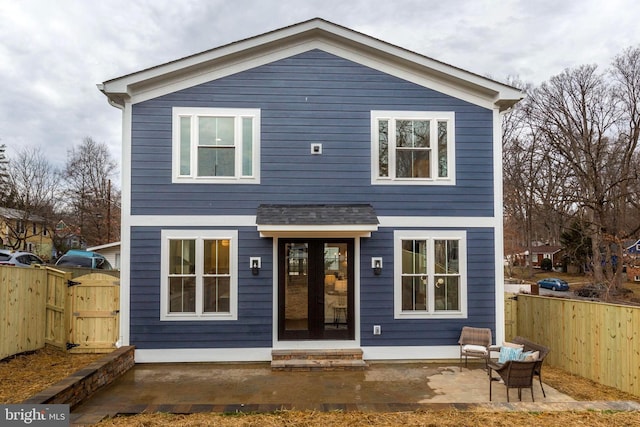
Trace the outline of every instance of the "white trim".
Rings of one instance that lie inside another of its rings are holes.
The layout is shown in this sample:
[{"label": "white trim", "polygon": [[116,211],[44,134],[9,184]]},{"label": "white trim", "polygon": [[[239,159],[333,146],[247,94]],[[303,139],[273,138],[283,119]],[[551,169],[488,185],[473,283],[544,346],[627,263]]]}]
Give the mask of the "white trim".
[{"label": "white trim", "polygon": [[257,229],[260,233],[260,237],[306,237],[310,238],[315,237],[370,237],[372,232],[378,230],[378,225],[374,224],[347,224],[345,225],[258,225]]},{"label": "white trim", "polygon": [[495,259],[495,291],[496,323],[495,327],[496,333],[496,343],[502,343],[505,339],[504,287],[504,268],[503,264],[504,254],[503,203],[503,184],[502,161],[502,127],[501,116],[498,110],[494,108],[493,119],[493,142],[494,156],[493,160],[494,170],[494,202],[495,222],[496,222],[494,235]]},{"label": "white trim", "polygon": [[388,217],[378,217],[380,223],[379,227],[407,228],[411,227],[446,228],[493,228],[497,226],[495,217],[451,217],[447,216],[437,217],[414,217],[390,216]]},{"label": "white trim", "polygon": [[120,241],[117,242],[109,243],[97,246],[89,247],[86,248],[87,251],[95,251],[110,248],[114,248],[120,246]]},{"label": "white trim", "polygon": [[[238,319],[238,230],[190,230],[170,229],[161,231],[161,245],[160,316],[160,321],[225,321]],[[223,240],[229,240],[230,280],[230,290],[229,294],[230,308],[229,313],[202,313],[200,305],[203,299],[201,279],[202,275],[203,257],[202,242],[208,239]],[[196,288],[196,313],[169,313],[169,306],[168,302],[169,290],[168,278],[169,274],[169,243],[170,239],[192,239],[196,240]]]},{"label": "white trim", "polygon": [[455,359],[451,362],[459,362],[459,346],[412,346],[384,347],[362,347],[363,353],[363,359],[368,360],[404,360],[408,361],[413,360],[444,360]]},{"label": "white trim", "polygon": [[522,92],[514,88],[398,47],[374,38],[320,19],[315,19],[227,45],[105,82],[97,87],[107,95],[112,103],[122,103],[123,99],[134,96],[133,102],[139,102],[274,61],[282,58],[313,49],[321,49],[412,82],[417,83],[470,102],[490,108],[496,105],[503,110],[523,98]]},{"label": "white trim", "polygon": [[135,363],[161,363],[184,362],[265,362],[271,360],[271,348],[189,348],[185,349],[135,349]]},{"label": "white trim", "polygon": [[189,215],[137,215],[131,217],[131,226],[140,227],[148,226],[153,227],[216,227],[224,226],[245,227],[256,227],[256,216],[229,215],[231,216],[201,215],[197,216]]},{"label": "white trim", "polygon": [[[255,215],[231,215],[227,216],[217,215],[135,215],[127,218],[129,225],[133,227],[187,227],[214,227],[223,226],[246,227],[257,227]],[[491,217],[471,217],[437,216],[378,216],[379,224],[376,228],[411,228],[415,227],[442,228],[494,228],[500,225],[499,218]],[[310,231],[309,227],[305,227],[291,226],[288,230],[282,229],[282,233],[289,231]],[[353,233],[350,237],[356,237],[358,233]],[[349,237],[344,235],[331,237]],[[348,231],[344,229],[335,231]],[[369,231],[377,231],[373,229]]]},{"label": "white trim", "polygon": [[130,318],[131,314],[130,303],[130,280],[131,252],[130,248],[131,242],[131,162],[131,140],[132,106],[129,102],[125,102],[122,112],[122,142],[121,181],[122,185],[121,192],[121,251],[120,290],[120,334],[119,341],[120,345],[130,345]]},{"label": "white trim", "polygon": [[[394,319],[438,319],[467,318],[467,301],[468,297],[467,282],[467,233],[463,230],[430,230],[395,230],[393,242],[394,260]],[[456,311],[436,311],[434,306],[435,300],[435,293],[432,279],[436,274],[433,268],[434,260],[434,240],[455,240],[459,242],[459,281],[460,309]],[[427,240],[427,274],[428,282],[426,287],[427,293],[427,307],[425,311],[403,311],[402,306],[402,240]]]},{"label": "white trim", "polygon": [[[452,186],[456,184],[455,131],[455,111],[412,111],[400,110],[396,111],[384,110],[372,110],[370,114],[371,168],[371,185],[445,185]],[[397,148],[395,138],[397,120],[422,120],[430,122],[430,155],[429,170],[432,176],[428,178],[397,178],[396,173],[396,160]],[[388,177],[379,177],[379,120],[388,120]],[[438,161],[439,157],[438,146],[438,122],[447,122],[447,177],[438,177]]]},{"label": "white trim", "polygon": [[274,349],[343,349],[358,348],[361,340],[360,331],[361,323],[360,308],[360,288],[361,284],[360,280],[361,276],[360,263],[361,258],[360,249],[360,238],[357,236],[351,236],[354,240],[354,284],[353,288],[354,296],[354,340],[279,340],[279,317],[278,285],[279,275],[278,248],[279,240],[277,236],[273,238],[272,252],[273,256],[272,263],[273,267],[272,284],[273,297],[272,298],[273,303],[272,332],[272,345]]},{"label": "white trim", "polygon": [[135,349],[135,356],[136,363],[218,362],[266,362],[271,361],[273,349],[312,349],[361,348],[363,352],[363,359],[367,361],[374,361],[449,360],[457,365],[459,361],[459,346],[403,346],[395,347],[381,346],[363,347],[355,345],[351,347],[345,345],[339,346],[340,342],[336,341],[327,342],[328,347],[310,345],[323,344],[317,341],[308,343],[305,347],[302,342],[297,342],[300,346],[295,345],[279,348],[197,348],[175,349]]},{"label": "white trim", "polygon": [[[260,121],[261,109],[182,107],[172,107],[172,183],[235,184],[260,184],[260,140],[261,128]],[[234,162],[235,176],[197,176],[198,160],[198,118],[206,116],[234,118]],[[190,141],[190,172],[187,176],[181,174],[180,156],[181,152],[181,117],[189,117],[191,122]],[[248,176],[243,175],[243,163],[244,143],[242,119],[252,118],[252,174]]]}]

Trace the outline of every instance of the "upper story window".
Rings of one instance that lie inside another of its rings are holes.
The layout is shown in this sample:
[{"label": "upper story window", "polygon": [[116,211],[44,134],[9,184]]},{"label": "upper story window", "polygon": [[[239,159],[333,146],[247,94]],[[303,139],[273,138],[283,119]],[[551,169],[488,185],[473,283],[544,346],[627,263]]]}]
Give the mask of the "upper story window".
[{"label": "upper story window", "polygon": [[455,122],[455,112],[371,111],[372,139],[372,183],[379,184],[424,185],[428,184],[455,185]]},{"label": "upper story window", "polygon": [[466,249],[466,233],[462,231],[428,230],[397,230],[394,234],[394,250],[395,318],[447,318],[466,317],[467,298]]},{"label": "upper story window", "polygon": [[259,183],[260,119],[260,109],[252,109],[185,108],[175,107],[173,111],[173,182],[236,183]]}]

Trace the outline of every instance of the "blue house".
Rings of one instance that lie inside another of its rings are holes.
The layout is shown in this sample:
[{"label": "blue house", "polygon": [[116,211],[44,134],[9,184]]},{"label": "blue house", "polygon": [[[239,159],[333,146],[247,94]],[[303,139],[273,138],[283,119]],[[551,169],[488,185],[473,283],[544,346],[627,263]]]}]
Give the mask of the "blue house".
[{"label": "blue house", "polygon": [[121,344],[135,345],[137,362],[202,361],[269,361],[274,350],[361,349],[366,360],[458,358],[458,339],[462,326],[490,327],[499,343],[503,338],[501,115],[524,96],[516,89],[320,19],[314,19],[104,82],[98,87],[123,114],[121,293]]}]

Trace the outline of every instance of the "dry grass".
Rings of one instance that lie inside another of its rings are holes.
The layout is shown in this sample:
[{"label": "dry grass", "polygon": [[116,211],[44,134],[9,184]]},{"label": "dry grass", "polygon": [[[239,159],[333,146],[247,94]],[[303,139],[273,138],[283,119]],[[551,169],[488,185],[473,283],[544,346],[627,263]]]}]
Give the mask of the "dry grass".
[{"label": "dry grass", "polygon": [[439,411],[400,413],[365,413],[359,412],[337,413],[302,412],[298,411],[282,412],[273,414],[241,415],[200,414],[192,415],[174,415],[166,414],[140,415],[129,417],[119,417],[98,423],[99,427],[116,426],[128,426],[147,427],[164,426],[181,427],[204,426],[239,427],[312,426],[358,427],[365,426],[395,427],[400,426],[477,426],[481,425],[494,426],[596,426],[631,426],[640,424],[640,413],[607,412],[553,412],[541,413],[513,412],[503,413],[445,410]]},{"label": "dry grass", "polygon": [[[174,415],[166,414],[145,414],[109,419],[100,423],[99,427],[122,426],[176,426],[220,426],[224,427],[255,426],[346,426],[350,427],[371,426],[463,426],[486,425],[510,427],[524,425],[549,426],[623,426],[640,425],[640,412],[553,412],[539,413],[517,412],[480,412],[444,410],[429,412],[390,413],[335,412],[325,413],[307,411],[286,411],[270,414],[239,414],[235,415],[213,414]],[[50,346],[33,353],[12,357],[0,362],[0,403],[19,403],[88,364],[101,356],[93,354],[81,355],[69,355]],[[546,366],[544,370],[545,383],[577,400],[631,400],[640,401],[640,398]]]},{"label": "dry grass", "polygon": [[0,362],[0,403],[18,403],[42,391],[58,381],[89,364],[103,355],[99,354],[76,354],[70,355],[54,347],[48,346],[35,352],[8,357]]}]

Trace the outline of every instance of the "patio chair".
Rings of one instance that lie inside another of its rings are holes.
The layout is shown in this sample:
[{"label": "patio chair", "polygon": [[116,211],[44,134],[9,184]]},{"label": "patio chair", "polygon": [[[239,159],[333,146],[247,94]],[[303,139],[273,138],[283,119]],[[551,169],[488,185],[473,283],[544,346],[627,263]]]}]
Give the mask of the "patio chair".
[{"label": "patio chair", "polygon": [[522,396],[521,392],[523,388],[530,388],[532,400],[535,402],[532,384],[536,361],[522,361],[510,360],[503,364],[499,364],[492,362],[488,362],[490,389],[490,402],[492,399],[492,382],[500,380],[492,376],[492,371],[496,371],[506,386],[507,398],[507,402],[509,402],[509,389],[514,388],[518,388],[518,397],[521,402]]},{"label": "patio chair", "polygon": [[[488,371],[487,363],[488,364],[490,356],[490,350],[492,339],[492,331],[488,328],[478,328],[466,326],[463,328],[458,342],[460,346],[460,364],[462,365],[462,358],[465,357],[465,367],[467,367],[467,361],[468,357],[482,358],[485,362],[485,367]],[[462,370],[462,366],[459,368]]]},{"label": "patio chair", "polygon": [[536,361],[536,365],[534,371],[534,375],[538,376],[543,395],[546,399],[546,394],[544,390],[542,381],[541,376],[541,372],[542,366],[544,359],[550,351],[549,348],[533,342],[527,339],[520,336],[516,336],[510,341],[516,344],[524,345],[523,351],[527,352],[530,351],[535,351],[539,352],[538,360]]}]

